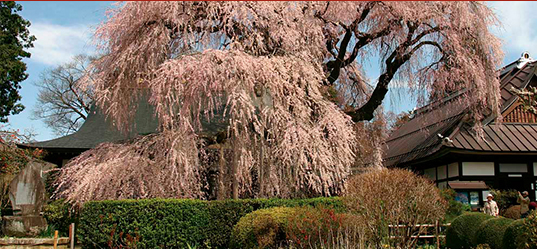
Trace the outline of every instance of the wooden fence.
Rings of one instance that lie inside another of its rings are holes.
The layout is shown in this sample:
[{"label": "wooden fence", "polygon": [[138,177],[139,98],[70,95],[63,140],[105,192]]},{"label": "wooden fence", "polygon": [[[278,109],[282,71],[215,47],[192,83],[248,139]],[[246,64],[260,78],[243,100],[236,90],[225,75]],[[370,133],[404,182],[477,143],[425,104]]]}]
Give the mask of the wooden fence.
[{"label": "wooden fence", "polygon": [[[442,224],[437,221],[435,224],[417,224],[413,226],[418,232],[412,235],[411,234],[411,238],[416,239],[431,239],[435,240],[436,247],[440,249],[440,240],[445,239],[445,231],[452,223]],[[392,229],[406,229],[410,228],[406,225],[389,225],[390,230],[390,234],[394,234]],[[399,236],[393,235],[389,238],[394,239]],[[395,232],[396,235],[400,233]]]}]

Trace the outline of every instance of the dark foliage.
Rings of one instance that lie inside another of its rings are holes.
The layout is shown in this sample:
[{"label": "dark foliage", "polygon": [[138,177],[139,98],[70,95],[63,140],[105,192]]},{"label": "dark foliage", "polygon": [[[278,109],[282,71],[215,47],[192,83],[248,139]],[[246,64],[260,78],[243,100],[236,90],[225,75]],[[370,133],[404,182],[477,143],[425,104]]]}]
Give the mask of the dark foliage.
[{"label": "dark foliage", "polygon": [[504,233],[507,228],[514,220],[507,218],[494,218],[484,221],[479,227],[475,235],[475,240],[477,244],[488,244],[491,249],[502,249],[502,240],[504,236]]},{"label": "dark foliage", "polygon": [[86,203],[81,211],[77,235],[80,242],[84,248],[97,248],[120,247],[135,243],[137,248],[184,248],[190,246],[217,248],[228,248],[234,225],[245,215],[256,210],[273,207],[316,206],[322,205],[343,211],[343,205],[338,198],[291,199],[254,199],[210,201],[167,199],[128,200],[114,201],[98,201]]},{"label": "dark foliage", "polygon": [[453,249],[468,249],[476,247],[478,245],[474,238],[475,233],[483,221],[493,218],[494,217],[481,213],[471,213],[462,215],[457,218],[452,222],[450,227],[446,230],[446,247]]},{"label": "dark foliage", "polygon": [[33,41],[35,41],[35,37],[30,35],[28,29],[30,22],[22,18],[18,13],[22,10],[22,6],[14,2],[2,1],[0,3],[0,87],[0,122],[8,122],[8,115],[20,113],[24,108],[20,103],[16,103],[22,99],[18,92],[20,88],[20,82],[24,81],[29,76],[26,72],[26,65],[22,60],[30,57],[30,53],[26,51],[29,48],[33,47]]}]

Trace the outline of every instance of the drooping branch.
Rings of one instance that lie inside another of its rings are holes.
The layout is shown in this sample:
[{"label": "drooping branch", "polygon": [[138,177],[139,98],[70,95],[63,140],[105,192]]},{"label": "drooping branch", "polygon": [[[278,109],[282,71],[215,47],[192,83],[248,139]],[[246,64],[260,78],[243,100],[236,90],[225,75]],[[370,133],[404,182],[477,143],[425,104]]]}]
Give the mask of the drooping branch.
[{"label": "drooping branch", "polygon": [[[206,128],[201,121],[217,122],[216,112],[224,111],[226,141],[234,144],[230,152],[238,156],[232,165],[239,196],[256,190],[251,186],[261,186],[255,196],[292,197],[302,195],[328,195],[341,191],[356,153],[357,134],[353,131],[354,121],[369,120],[382,101],[395,78],[408,81],[409,87],[424,86],[429,91],[435,87],[473,87],[485,90],[476,95],[475,102],[497,104],[497,81],[493,73],[501,57],[499,40],[488,30],[495,16],[485,4],[458,2],[250,2],[128,2],[98,29],[95,36],[106,55],[94,63],[97,73],[93,84],[98,104],[119,128],[129,127],[136,109],[130,106],[141,92],[147,93],[161,123],[162,135],[124,145],[109,145],[88,153],[68,166],[60,180],[68,190],[62,191],[72,202],[82,202],[93,199],[165,196],[201,198],[199,172],[204,171],[197,157],[202,147],[196,147]],[[378,82],[370,96],[360,62],[380,54],[382,68]],[[336,105],[327,98],[327,90],[353,101],[351,106],[363,105],[345,115],[340,107],[348,104]],[[162,176],[167,183],[169,174],[151,174],[146,169],[170,169],[181,189],[173,189],[178,184],[156,184]],[[427,74],[420,72],[430,62],[438,68]],[[190,138],[188,145],[176,146],[184,140],[183,136]],[[136,184],[120,185],[126,179]],[[118,196],[116,188],[129,195]],[[162,141],[161,146],[150,146],[157,141]],[[118,173],[113,178],[108,172]],[[111,185],[116,189],[102,188]]]}]

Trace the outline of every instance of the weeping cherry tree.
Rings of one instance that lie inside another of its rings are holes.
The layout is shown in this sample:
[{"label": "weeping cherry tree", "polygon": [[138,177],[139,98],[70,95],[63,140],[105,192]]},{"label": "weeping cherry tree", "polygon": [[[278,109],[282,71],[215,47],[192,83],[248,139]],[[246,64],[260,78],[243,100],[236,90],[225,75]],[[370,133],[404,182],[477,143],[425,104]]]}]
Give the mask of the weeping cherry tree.
[{"label": "weeping cherry tree", "polygon": [[[358,148],[354,123],[371,120],[393,82],[403,82],[407,88],[427,91],[429,96],[465,88],[470,90],[466,99],[475,119],[480,119],[485,109],[498,113],[499,85],[496,72],[502,57],[499,40],[488,29],[498,22],[491,10],[482,2],[127,2],[109,11],[107,20],[96,30],[95,37],[103,56],[92,64],[96,72],[91,82],[96,102],[119,129],[127,129],[132,121],[140,97],[145,95],[155,108],[160,125],[160,133],[139,138],[124,144],[103,144],[74,159],[63,169],[59,178],[57,195],[79,204],[89,200],[163,197],[184,198],[208,198],[203,190],[207,187],[202,175],[202,170],[208,151],[203,136],[206,123],[226,120],[225,141],[232,181],[223,184],[235,198],[246,195],[261,197],[291,197],[338,194],[343,190]],[[381,74],[369,81],[362,66],[372,60],[379,60]],[[334,91],[347,105],[335,103],[328,96]]]}]

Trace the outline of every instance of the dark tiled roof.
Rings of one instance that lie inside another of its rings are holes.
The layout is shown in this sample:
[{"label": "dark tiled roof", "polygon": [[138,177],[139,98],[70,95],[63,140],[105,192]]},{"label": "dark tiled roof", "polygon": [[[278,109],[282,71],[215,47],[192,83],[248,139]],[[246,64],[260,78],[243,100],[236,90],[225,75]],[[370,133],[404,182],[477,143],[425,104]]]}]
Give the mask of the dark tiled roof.
[{"label": "dark tiled roof", "polygon": [[158,127],[158,122],[154,114],[154,108],[148,103],[143,101],[138,104],[137,112],[133,121],[133,126],[130,132],[128,133],[121,132],[114,127],[110,121],[105,119],[105,116],[96,108],[92,108],[86,120],[79,130],[72,134],[50,140],[23,145],[29,147],[34,147],[48,149],[90,149],[103,142],[118,142],[130,139],[138,135],[143,135],[156,132]]},{"label": "dark tiled roof", "polygon": [[437,151],[441,146],[442,139],[439,138],[438,133],[445,137],[449,136],[461,121],[464,117],[466,108],[456,98],[438,108],[430,111],[422,115],[417,116],[409,121],[397,130],[392,133],[386,142],[387,150],[384,162],[386,166],[392,166],[424,157],[432,154]]},{"label": "dark tiled roof", "polygon": [[518,88],[516,89],[524,88],[530,83],[531,77],[528,76],[535,74],[537,67],[537,62],[529,62],[524,67],[519,70],[517,67],[513,67],[509,70],[500,76],[500,84],[502,104],[501,107],[502,112],[504,111],[515,102],[518,97],[510,91],[513,88]]},{"label": "dark tiled roof", "polygon": [[506,124],[508,123],[500,125],[492,124],[484,127],[483,130],[485,139],[480,139],[468,128],[462,128],[458,134],[452,138],[453,142],[447,147],[469,150],[495,152],[537,152],[537,124]]},{"label": "dark tiled roof", "polygon": [[[384,160],[385,166],[394,166],[408,163],[431,155],[445,148],[450,148],[480,151],[508,152],[513,151],[537,151],[537,124],[508,124],[498,125],[491,123],[496,117],[491,116],[483,120],[485,140],[480,139],[465,122],[467,108],[457,99],[465,93],[462,91],[442,100],[434,102],[417,110],[414,118],[392,133],[386,141],[387,150]],[[516,62],[510,64],[502,69],[500,75],[501,101],[501,112],[504,113],[519,98],[510,92],[511,88],[524,88],[529,84],[537,69],[537,62],[533,61],[518,70]],[[450,139],[444,139],[440,137],[447,137]]]}]

